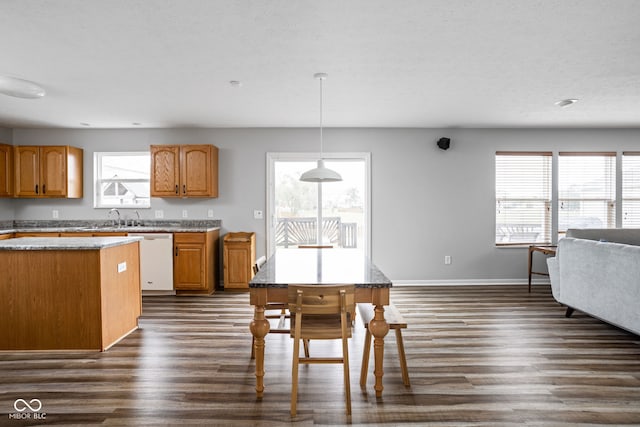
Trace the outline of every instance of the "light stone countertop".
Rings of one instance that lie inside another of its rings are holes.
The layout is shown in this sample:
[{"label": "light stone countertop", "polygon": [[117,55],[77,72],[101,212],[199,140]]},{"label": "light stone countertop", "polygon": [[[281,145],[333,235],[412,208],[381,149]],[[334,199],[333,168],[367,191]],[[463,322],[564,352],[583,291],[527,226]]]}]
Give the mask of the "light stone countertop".
[{"label": "light stone countertop", "polygon": [[143,237],[137,236],[129,236],[125,237],[55,237],[51,238],[47,237],[28,237],[0,240],[0,250],[15,251],[34,250],[97,250],[131,243],[143,240]]}]

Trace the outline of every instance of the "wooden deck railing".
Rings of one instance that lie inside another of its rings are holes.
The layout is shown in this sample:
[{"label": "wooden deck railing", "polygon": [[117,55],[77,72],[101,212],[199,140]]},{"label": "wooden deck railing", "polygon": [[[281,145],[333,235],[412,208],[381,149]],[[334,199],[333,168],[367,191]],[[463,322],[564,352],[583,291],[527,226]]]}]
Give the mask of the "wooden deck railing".
[{"label": "wooden deck railing", "polygon": [[[302,218],[280,218],[277,223],[275,236],[276,240],[276,246],[286,248],[290,246],[305,245],[316,243],[317,235],[317,218],[311,217],[304,217]],[[349,248],[353,248],[357,247],[357,223],[342,223],[341,217],[327,217],[323,219],[323,239],[338,247]]]}]

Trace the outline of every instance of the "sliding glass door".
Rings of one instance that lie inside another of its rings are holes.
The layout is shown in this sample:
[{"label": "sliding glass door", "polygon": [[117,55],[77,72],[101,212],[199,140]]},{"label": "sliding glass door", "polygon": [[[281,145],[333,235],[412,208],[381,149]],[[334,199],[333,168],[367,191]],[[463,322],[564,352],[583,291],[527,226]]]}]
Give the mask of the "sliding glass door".
[{"label": "sliding glass door", "polygon": [[280,249],[296,248],[300,245],[322,245],[360,250],[367,254],[370,252],[370,153],[348,153],[324,154],[325,166],[341,174],[343,180],[339,182],[321,183],[302,182],[298,179],[305,171],[316,167],[317,155],[312,153],[267,153],[267,168],[269,187],[267,210],[268,225],[267,229],[268,251],[269,255]]}]

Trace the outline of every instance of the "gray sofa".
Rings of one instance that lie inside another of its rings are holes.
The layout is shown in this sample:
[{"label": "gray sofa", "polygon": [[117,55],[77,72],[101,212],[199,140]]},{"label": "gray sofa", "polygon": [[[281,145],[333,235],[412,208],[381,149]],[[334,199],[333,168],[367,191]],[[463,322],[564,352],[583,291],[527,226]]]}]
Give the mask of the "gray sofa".
[{"label": "gray sofa", "polygon": [[640,229],[573,229],[567,231],[567,236],[559,241],[556,257],[547,259],[553,295],[557,301],[567,306],[567,318],[576,309],[634,333],[640,335]]}]

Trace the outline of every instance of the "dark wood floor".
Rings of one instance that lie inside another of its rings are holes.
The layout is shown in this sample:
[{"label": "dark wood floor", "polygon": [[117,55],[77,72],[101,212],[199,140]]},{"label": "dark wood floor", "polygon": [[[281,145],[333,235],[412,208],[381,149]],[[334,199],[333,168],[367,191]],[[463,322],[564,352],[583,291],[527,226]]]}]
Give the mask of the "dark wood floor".
[{"label": "dark wood floor", "polygon": [[[529,295],[525,286],[497,286],[393,287],[391,296],[410,324],[404,332],[411,387],[403,387],[393,335],[387,341],[383,399],[377,400],[372,388],[373,377],[370,373],[366,392],[358,384],[364,330],[359,323],[351,344],[351,374],[353,415],[347,419],[344,408],[341,366],[319,365],[301,367],[298,415],[293,421],[289,415],[291,343],[287,335],[268,336],[264,400],[256,401],[254,367],[249,357],[251,339],[247,325],[252,314],[247,294],[219,292],[210,297],[145,297],[140,329],[105,353],[0,353],[0,425],[14,426],[37,425],[36,421],[8,419],[16,399],[40,399],[46,418],[42,425],[280,425],[291,422],[300,425],[431,425],[453,426],[552,425],[640,425],[640,338],[578,312],[570,320],[564,317],[564,308],[554,302],[547,286],[539,285]],[[311,351],[317,353],[333,350],[333,345],[311,342]]]}]

